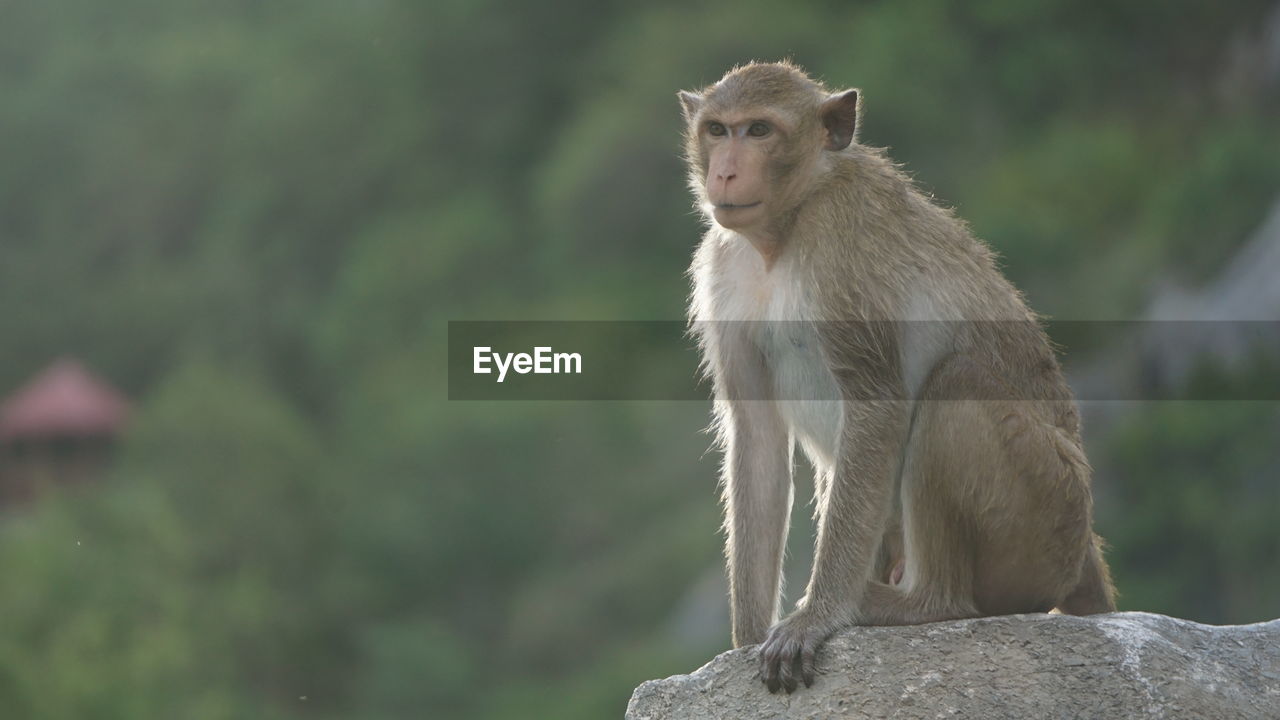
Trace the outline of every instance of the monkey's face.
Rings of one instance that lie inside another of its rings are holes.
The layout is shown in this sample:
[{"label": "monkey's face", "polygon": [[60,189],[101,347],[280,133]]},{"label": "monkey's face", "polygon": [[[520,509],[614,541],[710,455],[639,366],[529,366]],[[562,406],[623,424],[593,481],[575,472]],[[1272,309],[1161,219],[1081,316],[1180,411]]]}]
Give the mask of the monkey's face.
[{"label": "monkey's face", "polygon": [[850,145],[856,129],[858,92],[851,90],[833,95],[788,63],[752,64],[732,70],[719,82],[700,93],[678,92],[687,124],[686,149],[691,187],[719,225],[755,240],[775,240],[795,208],[804,202],[823,166],[819,161],[824,152],[840,152]]},{"label": "monkey's face", "polygon": [[707,160],[704,188],[716,222],[728,229],[747,232],[762,225],[771,214],[773,198],[770,167],[770,158],[776,148],[783,131],[778,118],[745,116],[708,117],[701,124],[699,135]]}]

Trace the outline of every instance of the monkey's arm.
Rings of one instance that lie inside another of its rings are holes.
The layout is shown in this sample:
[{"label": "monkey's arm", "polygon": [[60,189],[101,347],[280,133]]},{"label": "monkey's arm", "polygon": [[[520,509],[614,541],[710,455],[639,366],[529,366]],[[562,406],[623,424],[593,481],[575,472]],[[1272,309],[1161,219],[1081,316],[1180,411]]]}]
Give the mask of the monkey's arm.
[{"label": "monkey's arm", "polygon": [[775,403],[768,400],[770,381],[760,352],[743,336],[734,336],[741,326],[733,325],[719,338],[717,359],[722,360],[716,374],[720,382],[717,405],[725,444],[723,499],[725,510],[726,552],[730,588],[733,643],[735,647],[760,643],[778,616],[781,585],[781,571],[793,492],[790,437]]},{"label": "monkey's arm", "polygon": [[875,555],[889,519],[892,504],[893,474],[897,471],[907,430],[908,403],[892,400],[846,401],[839,451],[828,496],[818,528],[813,569],[804,602],[805,609],[838,608],[845,612],[853,610],[872,571]]},{"label": "monkey's arm", "polygon": [[762,642],[769,628],[778,618],[781,584],[781,571],[793,493],[788,435],[773,403],[760,401],[740,401],[731,404],[725,475],[724,501],[726,509],[727,554],[731,599],[733,644],[738,647]]},{"label": "monkey's arm", "polygon": [[[780,687],[792,692],[801,678],[807,687],[814,681],[817,648],[835,630],[858,622],[858,603],[872,571],[874,560],[890,514],[893,477],[899,463],[908,423],[907,402],[890,400],[846,400],[839,451],[827,499],[822,503],[812,572],[806,594],[795,612],[773,627],[760,651],[761,677],[772,692]],[[795,666],[800,665],[798,679]]]}]

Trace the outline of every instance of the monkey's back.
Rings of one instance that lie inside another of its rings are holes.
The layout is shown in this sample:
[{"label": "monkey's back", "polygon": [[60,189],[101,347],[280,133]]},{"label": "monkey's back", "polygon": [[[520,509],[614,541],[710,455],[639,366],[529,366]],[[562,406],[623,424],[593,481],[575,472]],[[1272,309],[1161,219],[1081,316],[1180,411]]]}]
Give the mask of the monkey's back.
[{"label": "monkey's back", "polygon": [[[952,387],[953,399],[1017,400],[1031,402],[1033,412],[1068,433],[1078,445],[1078,409],[1039,317],[1027,307],[1023,295],[1001,274],[991,249],[971,233],[966,223],[919,191],[881,149],[853,145],[836,159],[826,184],[798,214],[793,232],[794,251],[816,283],[815,297],[823,299],[818,320],[829,323],[889,323],[896,329],[884,341],[895,343],[902,369],[903,394],[911,399],[931,369],[946,356],[962,354],[990,375],[979,387]],[[866,357],[866,349],[837,346],[832,354],[859,360]],[[840,242],[829,241],[832,232],[844,235]],[[806,212],[821,207],[821,213]]]}]

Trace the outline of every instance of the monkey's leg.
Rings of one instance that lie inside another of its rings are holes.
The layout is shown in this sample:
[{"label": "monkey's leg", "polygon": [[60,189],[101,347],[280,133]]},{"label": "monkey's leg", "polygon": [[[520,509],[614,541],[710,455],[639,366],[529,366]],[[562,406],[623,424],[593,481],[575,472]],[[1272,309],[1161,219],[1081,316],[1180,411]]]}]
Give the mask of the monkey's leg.
[{"label": "monkey's leg", "polygon": [[[916,408],[901,473],[902,526],[905,564],[900,585],[894,583],[892,570],[887,584],[879,575],[867,583],[858,611],[857,624],[870,625],[916,624],[978,615],[973,599],[973,573],[974,541],[964,510],[964,497],[956,491],[968,484],[981,481],[983,473],[999,470],[989,465],[1000,457],[989,448],[969,446],[977,438],[964,440],[953,430],[971,427],[984,419],[972,417],[974,408],[964,408],[950,401],[921,402]],[[968,456],[961,465],[959,455]]]},{"label": "monkey's leg", "polygon": [[725,419],[728,424],[724,486],[726,549],[730,587],[733,643],[735,647],[759,643],[777,618],[780,601],[782,565],[793,495],[791,471],[790,438],[774,403],[762,401],[734,401],[729,404]]},{"label": "monkey's leg", "polygon": [[[1006,387],[983,366],[955,355],[936,368],[923,388],[905,458],[903,488],[906,573],[901,591],[881,584],[868,585],[860,622],[887,624],[921,622],[967,616],[1047,611],[1059,604],[1098,611],[1110,608],[1110,589],[1092,535],[1089,468],[1074,428],[1059,425],[1063,408],[1048,400],[1010,399]],[[978,399],[952,400],[958,387]]]},{"label": "monkey's leg", "polygon": [[[984,483],[971,487],[973,500],[968,509],[975,520],[974,600],[983,615],[1048,611],[1068,598],[1081,582],[1082,572],[1095,549],[1092,529],[1092,502],[1089,487],[1090,470],[1077,434],[1054,423],[1062,409],[1051,402],[1022,401],[994,401],[977,404],[985,411],[1002,454],[1002,472],[995,473]],[[1104,586],[1097,588],[1099,595],[1110,590],[1103,576],[1095,577]],[[1084,597],[1093,597],[1086,587]]]}]

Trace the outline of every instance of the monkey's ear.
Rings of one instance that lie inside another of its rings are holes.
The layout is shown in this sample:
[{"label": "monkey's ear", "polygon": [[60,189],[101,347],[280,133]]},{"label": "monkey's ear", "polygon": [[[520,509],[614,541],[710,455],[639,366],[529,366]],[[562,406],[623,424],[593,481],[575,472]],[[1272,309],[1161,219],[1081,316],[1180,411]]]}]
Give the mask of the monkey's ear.
[{"label": "monkey's ear", "polygon": [[703,105],[703,97],[695,93],[680,90],[677,94],[681,102],[685,121],[691,121]]},{"label": "monkey's ear", "polygon": [[830,96],[821,106],[820,115],[827,132],[826,149],[836,151],[846,148],[853,140],[856,134],[859,112],[860,92],[854,88]]}]

